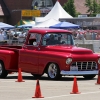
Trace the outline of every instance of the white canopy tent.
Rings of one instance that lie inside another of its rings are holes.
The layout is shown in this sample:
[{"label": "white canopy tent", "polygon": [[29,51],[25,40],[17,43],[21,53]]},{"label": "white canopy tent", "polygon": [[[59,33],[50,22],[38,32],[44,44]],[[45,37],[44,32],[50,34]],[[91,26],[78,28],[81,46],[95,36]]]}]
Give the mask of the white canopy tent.
[{"label": "white canopy tent", "polygon": [[22,25],[19,25],[18,28],[31,28],[35,26],[35,24],[26,24]]},{"label": "white canopy tent", "polygon": [[14,26],[1,22],[0,23],[0,28],[14,28]]},{"label": "white canopy tent", "polygon": [[52,18],[56,20],[59,20],[59,18],[74,18],[66,12],[62,7],[58,1],[56,3],[50,12],[44,17],[38,17],[40,18],[36,17],[35,22],[36,20],[36,23],[45,21]]},{"label": "white canopy tent", "polygon": [[53,25],[60,23],[61,22],[54,19],[49,19],[45,21],[34,26],[35,27],[41,27],[48,28]]}]

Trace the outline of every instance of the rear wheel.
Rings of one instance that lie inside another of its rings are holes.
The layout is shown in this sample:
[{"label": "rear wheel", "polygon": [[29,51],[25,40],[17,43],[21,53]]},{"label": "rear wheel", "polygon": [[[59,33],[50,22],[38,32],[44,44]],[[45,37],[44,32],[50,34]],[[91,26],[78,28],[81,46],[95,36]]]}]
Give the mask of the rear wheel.
[{"label": "rear wheel", "polygon": [[4,65],[1,61],[0,63],[0,78],[4,78],[7,77],[8,73],[5,69]]},{"label": "rear wheel", "polygon": [[48,66],[47,70],[47,74],[50,79],[60,79],[61,77],[60,70],[57,64],[53,63],[50,63]]},{"label": "rear wheel", "polygon": [[86,79],[92,79],[97,75],[84,75],[83,77]]}]

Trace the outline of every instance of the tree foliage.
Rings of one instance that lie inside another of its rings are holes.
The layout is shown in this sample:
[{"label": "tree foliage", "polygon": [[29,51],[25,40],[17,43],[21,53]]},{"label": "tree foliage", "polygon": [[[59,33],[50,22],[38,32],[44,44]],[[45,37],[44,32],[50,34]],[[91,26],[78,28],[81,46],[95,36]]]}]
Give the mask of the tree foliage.
[{"label": "tree foliage", "polygon": [[[100,0],[85,0],[85,6],[88,8],[87,13],[91,16],[97,16],[95,15],[100,13]],[[64,2],[64,7],[63,5],[64,10],[72,16],[75,17],[79,14],[81,13],[77,12],[74,4],[74,0],[68,0],[65,4]]]},{"label": "tree foliage", "polygon": [[71,15],[71,16],[76,17],[77,14],[76,13],[75,5],[74,4],[74,0],[68,0],[66,3],[65,2],[63,7],[65,11]]},{"label": "tree foliage", "polygon": [[100,13],[100,0],[97,2],[97,0],[85,0],[85,6],[88,8],[87,13],[91,14],[89,15],[92,16],[96,16],[96,14]]}]

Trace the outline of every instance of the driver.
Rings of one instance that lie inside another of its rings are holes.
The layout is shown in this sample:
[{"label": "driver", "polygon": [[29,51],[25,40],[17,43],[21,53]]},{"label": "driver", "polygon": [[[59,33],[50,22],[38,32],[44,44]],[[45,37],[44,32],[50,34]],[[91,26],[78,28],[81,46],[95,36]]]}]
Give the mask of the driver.
[{"label": "driver", "polygon": [[47,42],[47,45],[54,45],[54,40],[55,42],[54,37],[54,36],[55,35],[51,34]]}]

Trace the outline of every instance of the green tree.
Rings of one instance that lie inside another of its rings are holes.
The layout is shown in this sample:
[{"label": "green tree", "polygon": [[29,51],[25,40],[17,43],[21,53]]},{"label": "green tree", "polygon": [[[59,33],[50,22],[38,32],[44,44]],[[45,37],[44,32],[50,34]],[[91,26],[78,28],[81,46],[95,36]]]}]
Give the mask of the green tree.
[{"label": "green tree", "polygon": [[97,16],[95,15],[99,12],[97,11],[100,11],[99,9],[100,7],[100,2],[98,5],[97,0],[86,0],[85,2],[85,6],[88,8],[87,13],[89,13],[91,17],[92,16]]},{"label": "green tree", "polygon": [[71,16],[76,17],[76,11],[74,3],[74,0],[68,0],[65,4],[64,2],[64,7],[63,5],[64,10],[70,14]]},{"label": "green tree", "polygon": [[98,9],[97,7],[97,13],[100,13],[100,0],[98,2],[98,7],[97,5]]},{"label": "green tree", "polygon": [[95,16],[97,14],[98,10],[98,5],[96,1],[97,0],[93,0],[93,5],[92,3],[93,9],[93,15]]},{"label": "green tree", "polygon": [[90,0],[85,0],[85,6],[88,8],[87,13],[90,13],[91,16],[93,10],[92,5],[92,1]]}]

